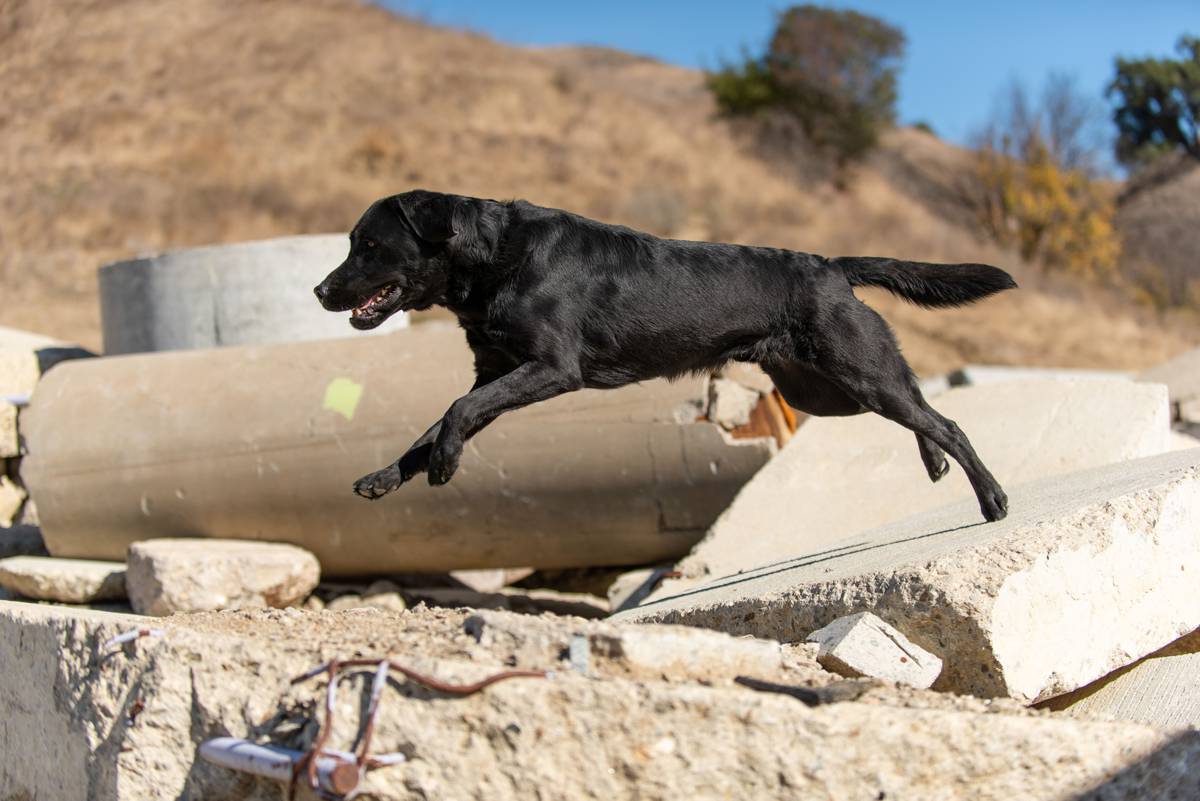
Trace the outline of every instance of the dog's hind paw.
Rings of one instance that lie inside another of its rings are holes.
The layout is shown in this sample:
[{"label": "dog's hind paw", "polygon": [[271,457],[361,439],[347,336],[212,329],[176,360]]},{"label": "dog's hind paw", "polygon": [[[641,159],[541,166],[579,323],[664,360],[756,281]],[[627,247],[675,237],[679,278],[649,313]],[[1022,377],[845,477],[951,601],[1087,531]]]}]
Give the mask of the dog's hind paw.
[{"label": "dog's hind paw", "polygon": [[404,482],[404,478],[396,465],[393,465],[363,477],[356,481],[353,488],[356,494],[370,500],[375,500],[380,498],[400,487]]},{"label": "dog's hind paw", "polygon": [[991,490],[987,491],[979,496],[980,506],[983,515],[988,522],[995,522],[1003,519],[1007,516],[1008,508],[1008,498],[1002,489],[998,486]]}]

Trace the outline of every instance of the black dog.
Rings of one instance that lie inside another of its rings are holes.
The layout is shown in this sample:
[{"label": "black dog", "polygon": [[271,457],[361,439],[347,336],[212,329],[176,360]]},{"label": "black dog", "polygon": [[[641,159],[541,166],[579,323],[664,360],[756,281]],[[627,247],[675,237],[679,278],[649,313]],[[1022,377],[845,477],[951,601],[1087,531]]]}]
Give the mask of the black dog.
[{"label": "black dog", "polygon": [[520,201],[506,203],[416,190],[374,202],[350,233],[350,255],[314,291],[327,311],[351,311],[354,328],[372,329],[396,311],[442,305],[457,315],[475,357],[476,383],[394,464],[357,481],[353,489],[365,498],[380,498],[424,470],[431,484],[442,485],[455,474],[465,441],[503,413],[580,388],[613,388],[644,380],[710,370],[733,360],[759,363],[790,405],[815,416],[838,416],[873,411],[915,432],[921,458],[933,482],[947,473],[946,451],[965,469],[987,521],[1005,517],[1007,496],[976,454],[962,430],[927,405],[887,323],[853,294],[852,286],[878,285],[918,305],[936,307],[963,305],[1016,285],[1004,270],[981,264],[935,265],[880,258],[830,258],[778,249],[665,239]]}]

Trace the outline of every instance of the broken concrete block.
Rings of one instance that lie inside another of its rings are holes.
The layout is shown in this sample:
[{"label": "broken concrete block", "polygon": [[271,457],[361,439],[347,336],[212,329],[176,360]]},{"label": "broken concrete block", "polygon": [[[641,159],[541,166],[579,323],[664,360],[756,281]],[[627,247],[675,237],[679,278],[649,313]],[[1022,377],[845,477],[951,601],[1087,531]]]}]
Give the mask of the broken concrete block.
[{"label": "broken concrete block", "polygon": [[233,540],[159,539],[135,543],[129,547],[127,582],[129,597],[133,608],[140,614],[163,616],[175,613],[260,607],[285,607],[302,602],[319,581],[320,569],[314,556],[303,549],[287,544]]},{"label": "broken concrete block", "polygon": [[[408,801],[415,797],[514,801],[536,797],[601,798],[959,799],[1056,799],[1119,801],[1200,797],[1200,733],[1054,717],[999,703],[884,685],[841,695],[827,691],[813,708],[783,694],[753,691],[730,681],[633,677],[593,647],[590,677],[568,670],[557,652],[530,664],[500,639],[480,643],[462,633],[464,615],[437,610],[414,612],[301,613],[295,609],[175,616],[160,622],[166,636],[135,640],[103,660],[96,655],[106,640],[146,624],[137,617],[25,604],[0,604],[0,710],[0,798],[95,798],[98,785],[110,801],[159,798],[278,801],[282,785],[206,763],[198,757],[199,743],[224,735],[301,751],[312,747],[327,690],[322,679],[294,684],[289,679],[337,656],[385,654],[442,681],[473,682],[510,668],[555,670],[555,678],[504,680],[463,698],[422,691],[394,672],[378,708],[371,753],[405,752],[406,763],[369,772],[357,790],[380,801]],[[369,669],[348,674],[339,684],[328,748],[348,750],[360,735],[372,675]],[[552,631],[554,642],[569,641],[581,621],[559,620]],[[801,683],[779,669],[758,678],[778,684]],[[516,634],[519,644],[538,637],[532,629]]]},{"label": "broken concrete block", "polygon": [[20,456],[20,442],[18,432],[18,405],[0,397],[0,458],[5,459],[14,458]]},{"label": "broken concrete block", "polygon": [[1200,439],[1197,438],[1180,431],[1172,430],[1170,436],[1170,448],[1172,451],[1179,450],[1185,450],[1193,448],[1200,447]]},{"label": "broken concrete block", "polygon": [[860,534],[835,545],[798,551],[740,574],[724,576],[614,616],[616,621],[678,623],[795,642],[839,617],[868,607],[902,630],[911,641],[942,658],[944,666],[935,688],[983,696],[1009,696],[1026,704],[1074,690],[1148,654],[1200,626],[1200,596],[1195,590],[1200,558],[1200,450],[1174,452],[1010,488],[1010,515],[999,523],[981,524],[972,499]]},{"label": "broken concrete block", "polygon": [[351,593],[337,597],[322,606],[332,611],[339,611],[362,608],[374,608],[395,611],[402,611],[407,608],[407,604],[401,592],[401,588],[394,583],[386,580],[379,580],[368,585],[361,594]]},{"label": "broken concrete block", "polygon": [[[975,495],[956,462],[939,482],[931,483],[922,464],[913,433],[875,414],[846,418],[814,418],[807,421],[781,450],[742,490],[688,557],[679,564],[685,580],[664,582],[658,595],[679,591],[699,577],[725,575],[751,569],[801,553],[814,552],[856,533]],[[1125,381],[1040,381],[1014,382],[956,389],[939,396],[932,404],[965,431],[982,459],[1006,489],[1017,484],[1083,469],[1166,452],[1170,447],[1169,411],[1163,386]]]},{"label": "broken concrete block", "polygon": [[1125,371],[1091,369],[967,365],[948,374],[947,379],[951,387],[976,386],[1016,381],[1039,380],[1100,380],[1104,381],[1119,380],[1130,380],[1134,377],[1132,373]]},{"label": "broken concrete block", "polygon": [[125,567],[122,563],[29,556],[15,556],[0,559],[0,586],[27,598],[78,604],[125,598]]},{"label": "broken concrete block", "polygon": [[467,570],[450,571],[449,575],[455,580],[478,592],[494,592],[519,581],[533,574],[534,570],[530,568],[508,568],[506,569]]},{"label": "broken concrete block", "polygon": [[675,423],[676,410],[704,400],[705,378],[650,382],[613,391],[583,390],[505,415],[470,441],[451,487],[432,487],[419,476],[381,503],[366,502],[349,489],[355,480],[396,460],[473,382],[473,360],[461,330],[420,326],[391,336],[139,355],[81,361],[56,367],[41,383],[21,427],[30,452],[21,465],[25,485],[35,499],[49,551],[62,556],[122,558],[130,542],[179,534],[291,542],[315,553],[327,575],[352,576],[477,568],[627,565],[679,558],[696,542],[738,490],[775,451],[771,438],[733,440],[709,422]]},{"label": "broken concrete block", "polygon": [[709,384],[708,419],[728,430],[749,424],[753,411],[760,401],[761,395],[757,390],[747,387],[733,380],[722,378],[713,378]]},{"label": "broken concrete block", "polygon": [[4,327],[0,327],[0,398],[27,398],[33,391],[41,375],[55,365],[66,360],[94,356],[90,351],[37,334]]},{"label": "broken concrete block", "polygon": [[870,612],[861,612],[837,619],[810,634],[806,640],[819,645],[818,662],[827,669],[844,676],[853,677],[873,677],[924,689],[932,686],[942,668],[941,660],[908,640],[902,633]]},{"label": "broken concrete block", "polygon": [[1049,699],[1041,707],[1081,718],[1132,721],[1156,726],[1165,729],[1184,727],[1200,729],[1200,629],[1151,655],[1096,682],[1064,695]]},{"label": "broken concrete block", "polygon": [[23,504],[27,497],[26,492],[6,475],[0,475],[0,528],[12,526],[19,516]]},{"label": "broken concrete block", "polygon": [[615,613],[636,606],[652,594],[667,576],[678,575],[672,566],[662,566],[651,568],[645,568],[624,572],[611,583],[606,592],[610,610]]},{"label": "broken concrete block", "polygon": [[1186,352],[1164,363],[1148,369],[1138,374],[1137,379],[1141,381],[1159,383],[1167,385],[1171,401],[1177,407],[1200,398],[1200,347]]},{"label": "broken concrete block", "polygon": [[[729,682],[739,675],[779,677],[785,666],[780,643],[747,637],[735,638],[718,632],[679,626],[620,626],[604,621],[574,621],[561,618],[524,616],[497,610],[478,610],[465,620],[464,629],[481,645],[492,650],[512,653],[519,665],[552,665],[566,653],[577,638],[585,639],[591,675],[620,676],[630,678],[683,681]],[[795,680],[819,682],[828,678],[813,660],[795,667]]]}]

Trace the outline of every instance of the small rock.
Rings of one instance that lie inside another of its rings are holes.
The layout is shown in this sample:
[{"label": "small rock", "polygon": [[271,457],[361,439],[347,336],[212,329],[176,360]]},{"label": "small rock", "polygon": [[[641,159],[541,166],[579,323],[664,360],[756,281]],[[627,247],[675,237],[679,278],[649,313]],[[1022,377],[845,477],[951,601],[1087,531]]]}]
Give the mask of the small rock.
[{"label": "small rock", "polygon": [[31,599],[81,604],[105,600],[123,599],[126,593],[125,582],[125,566],[118,562],[68,559],[32,556],[15,556],[0,560],[0,585],[10,591]]},{"label": "small rock", "polygon": [[18,432],[18,409],[16,405],[0,397],[0,457],[7,458],[16,457],[20,455]]},{"label": "small rock", "polygon": [[380,580],[371,584],[360,594],[353,593],[340,596],[330,601],[325,607],[328,611],[344,611],[352,609],[373,608],[395,611],[405,611],[407,605],[400,591],[400,587],[392,582],[384,580]]},{"label": "small rock", "polygon": [[209,539],[155,539],[132,544],[129,549],[127,581],[131,603],[138,613],[161,616],[174,613],[262,607],[286,607],[303,601],[317,584],[320,572],[319,563],[311,553],[293,545],[252,541]]},{"label": "small rock", "polygon": [[5,475],[0,475],[0,527],[10,527],[18,517],[22,506],[27,496],[26,492]]},{"label": "small rock", "polygon": [[934,683],[942,669],[942,660],[909,641],[902,633],[870,612],[861,612],[839,618],[822,628],[811,633],[807,639],[819,646],[817,660],[826,669],[847,677],[873,677],[925,689]]},{"label": "small rock", "polygon": [[708,415],[709,419],[727,429],[731,429],[748,424],[754,409],[761,397],[759,392],[733,380],[721,378],[713,378],[709,388],[709,406]]},{"label": "small rock", "polygon": [[478,592],[494,592],[530,576],[535,571],[531,568],[502,568],[494,569],[457,570],[449,573],[451,577],[471,589]]}]

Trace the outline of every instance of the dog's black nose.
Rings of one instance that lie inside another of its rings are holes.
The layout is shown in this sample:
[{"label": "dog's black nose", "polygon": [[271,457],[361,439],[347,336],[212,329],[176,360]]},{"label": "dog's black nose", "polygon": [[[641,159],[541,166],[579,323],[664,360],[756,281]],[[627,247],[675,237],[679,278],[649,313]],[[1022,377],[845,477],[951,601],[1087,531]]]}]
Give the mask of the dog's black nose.
[{"label": "dog's black nose", "polygon": [[318,300],[322,302],[325,300],[328,294],[328,290],[324,283],[321,283],[314,288],[314,293]]}]

